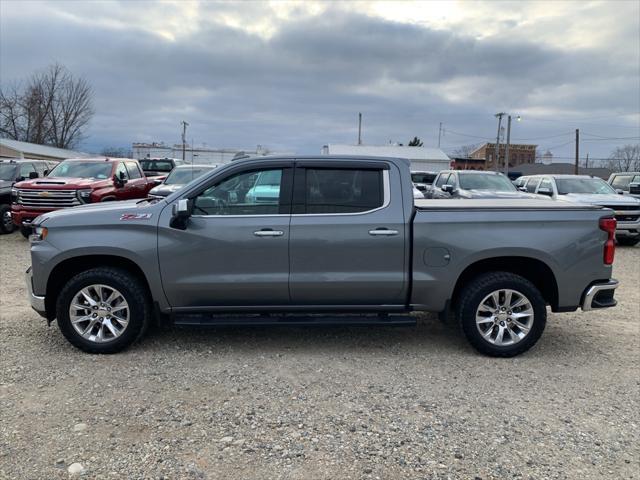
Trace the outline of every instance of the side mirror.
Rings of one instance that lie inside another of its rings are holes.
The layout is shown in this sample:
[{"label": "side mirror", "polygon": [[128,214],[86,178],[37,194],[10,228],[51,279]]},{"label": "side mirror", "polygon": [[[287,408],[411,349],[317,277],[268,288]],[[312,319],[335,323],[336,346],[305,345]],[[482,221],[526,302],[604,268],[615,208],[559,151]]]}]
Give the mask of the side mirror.
[{"label": "side mirror", "polygon": [[188,220],[191,214],[193,203],[190,199],[181,199],[173,205],[172,210],[172,217],[170,223],[170,227],[178,229],[185,230],[187,226]]},{"label": "side mirror", "polygon": [[442,191],[450,194],[453,193],[454,189],[453,185],[447,184],[441,186]]},{"label": "side mirror", "polygon": [[625,192],[621,189],[616,189],[616,193],[620,194],[618,195],[623,195],[624,193]]},{"label": "side mirror", "polygon": [[527,192],[527,191],[526,187],[522,186],[521,186],[517,188],[519,189],[518,190],[522,192]]},{"label": "side mirror", "polygon": [[547,188],[539,188],[537,193],[542,195],[551,196],[553,195],[553,193],[551,189]]},{"label": "side mirror", "polygon": [[38,173],[33,171],[29,173],[29,179],[34,179],[39,177]]},{"label": "side mirror", "polygon": [[125,176],[124,172],[120,171],[122,172],[119,172],[119,176],[120,180],[124,183],[126,180],[125,181]]},{"label": "side mirror", "polygon": [[25,177],[23,176],[19,176],[16,178],[16,182],[21,182],[25,180]]},{"label": "side mirror", "polygon": [[47,169],[45,169],[43,173],[44,176],[47,176],[48,175],[50,171]]}]

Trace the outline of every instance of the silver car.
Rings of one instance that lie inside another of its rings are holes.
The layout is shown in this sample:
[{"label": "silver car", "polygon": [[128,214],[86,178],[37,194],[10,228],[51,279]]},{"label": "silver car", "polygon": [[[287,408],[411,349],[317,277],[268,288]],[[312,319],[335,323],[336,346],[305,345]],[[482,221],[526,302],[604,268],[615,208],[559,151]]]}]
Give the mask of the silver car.
[{"label": "silver car", "polygon": [[602,179],[585,175],[536,175],[525,177],[524,184],[527,192],[531,192],[560,200],[584,204],[588,204],[610,208],[615,211],[615,216],[617,221],[616,238],[618,244],[632,246],[640,243],[640,200],[628,195],[622,195]]},{"label": "silver car", "polygon": [[193,180],[210,171],[217,167],[219,165],[183,165],[175,167],[162,183],[150,190],[149,195],[153,197],[165,197],[178,190]]}]

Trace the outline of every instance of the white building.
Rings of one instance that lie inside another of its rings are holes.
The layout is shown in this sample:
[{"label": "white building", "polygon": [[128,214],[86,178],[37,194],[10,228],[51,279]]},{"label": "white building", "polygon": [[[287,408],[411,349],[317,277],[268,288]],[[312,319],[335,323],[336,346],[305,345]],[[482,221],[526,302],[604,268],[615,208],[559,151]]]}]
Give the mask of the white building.
[{"label": "white building", "polygon": [[92,156],[86,153],[49,146],[8,139],[0,139],[0,158],[9,158],[32,159],[51,160],[58,161],[70,158],[82,158]]},{"label": "white building", "polygon": [[357,155],[377,157],[386,157],[405,158],[411,160],[411,171],[434,171],[436,172],[450,168],[451,160],[443,151],[437,148],[407,146],[391,145],[374,146],[370,145],[358,145],[331,144],[323,146],[321,153],[333,155]]},{"label": "white building", "polygon": [[[259,145],[255,148],[251,149],[215,148],[201,147],[186,145],[184,157],[187,162],[191,162],[199,164],[221,164],[230,162],[233,158],[245,155],[255,156],[276,155],[290,154],[290,152],[278,152],[272,151]],[[147,158],[168,158],[183,159],[183,148],[181,144],[170,145],[155,142],[153,143],[132,143],[133,158],[140,160]]]}]

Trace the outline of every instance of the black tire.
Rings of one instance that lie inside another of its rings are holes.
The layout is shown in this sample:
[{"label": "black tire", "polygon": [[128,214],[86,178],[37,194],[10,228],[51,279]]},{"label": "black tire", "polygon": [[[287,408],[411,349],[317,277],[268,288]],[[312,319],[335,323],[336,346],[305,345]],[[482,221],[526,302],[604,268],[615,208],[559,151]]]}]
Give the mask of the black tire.
[{"label": "black tire", "polygon": [[32,228],[29,226],[21,226],[20,228],[20,232],[24,238],[28,239],[32,232]]},{"label": "black tire", "polygon": [[12,233],[15,229],[15,225],[12,220],[10,215],[11,209],[10,205],[4,204],[0,206],[0,234],[8,234]]},{"label": "black tire", "polygon": [[[484,354],[496,357],[512,357],[520,354],[531,348],[538,340],[546,327],[546,303],[540,291],[528,280],[518,275],[507,272],[490,272],[476,277],[464,286],[458,299],[456,312],[458,320],[467,339],[475,349]],[[482,302],[491,293],[503,289],[510,289],[522,294],[530,301],[533,312],[532,324],[527,334],[516,343],[509,345],[496,345],[483,337],[476,323],[476,313]]]},{"label": "black tire", "polygon": [[634,246],[640,243],[640,238],[621,237],[616,239],[617,243],[622,246]]},{"label": "black tire", "polygon": [[[122,269],[107,267],[98,267],[81,273],[71,278],[63,287],[58,297],[56,304],[57,323],[62,333],[71,344],[85,352],[92,353],[110,354],[122,351],[141,338],[146,332],[150,322],[152,309],[147,291],[137,277]],[[82,289],[88,286],[98,284],[115,288],[123,295],[129,306],[130,312],[129,323],[119,337],[104,343],[98,343],[84,338],[73,328],[69,315],[69,307],[75,295]]]}]

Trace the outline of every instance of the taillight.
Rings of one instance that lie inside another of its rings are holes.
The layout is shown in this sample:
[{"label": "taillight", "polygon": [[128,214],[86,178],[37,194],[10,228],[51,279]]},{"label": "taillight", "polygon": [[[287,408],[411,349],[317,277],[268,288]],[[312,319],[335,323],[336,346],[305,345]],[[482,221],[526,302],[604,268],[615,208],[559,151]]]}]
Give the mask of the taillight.
[{"label": "taillight", "polygon": [[601,218],[599,222],[599,228],[607,233],[608,237],[605,243],[603,255],[603,260],[606,265],[610,265],[614,263],[615,245],[615,233],[617,222],[615,218]]}]

